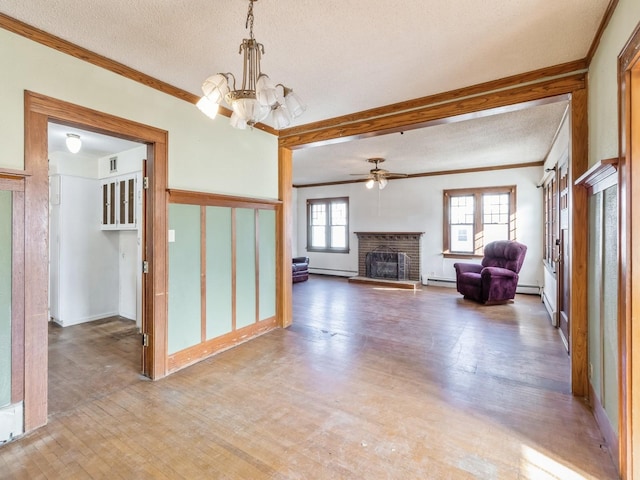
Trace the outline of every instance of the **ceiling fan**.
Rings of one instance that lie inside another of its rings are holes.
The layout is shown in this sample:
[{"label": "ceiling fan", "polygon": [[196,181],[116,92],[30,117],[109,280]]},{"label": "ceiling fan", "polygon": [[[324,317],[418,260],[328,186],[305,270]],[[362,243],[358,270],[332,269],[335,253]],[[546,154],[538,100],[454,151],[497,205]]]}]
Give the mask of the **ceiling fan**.
[{"label": "ceiling fan", "polygon": [[368,179],[365,185],[370,190],[377,182],[379,189],[383,189],[386,187],[389,178],[398,178],[407,177],[409,174],[399,173],[393,173],[379,167],[379,163],[385,162],[385,158],[368,158],[367,162],[375,164],[374,168],[370,170],[368,174],[350,174],[352,175],[367,176]]}]

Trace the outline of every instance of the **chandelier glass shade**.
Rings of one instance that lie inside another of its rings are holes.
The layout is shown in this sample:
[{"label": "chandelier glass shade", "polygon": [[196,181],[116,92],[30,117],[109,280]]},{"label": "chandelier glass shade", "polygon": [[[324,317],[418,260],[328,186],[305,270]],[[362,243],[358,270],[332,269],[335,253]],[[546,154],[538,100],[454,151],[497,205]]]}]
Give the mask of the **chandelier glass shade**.
[{"label": "chandelier glass shade", "polygon": [[253,32],[253,5],[256,0],[249,0],[249,7],[245,26],[250,29],[250,38],[243,40],[240,46],[240,52],[243,56],[243,73],[241,87],[237,89],[235,76],[231,73],[218,73],[207,78],[202,85],[203,96],[197,103],[198,108],[210,118],[215,118],[220,104],[223,100],[232,110],[230,122],[233,127],[243,129],[248,126],[252,127],[256,124],[264,120],[271,114],[274,124],[277,129],[285,128],[290,125],[292,118],[298,117],[306,110],[306,106],[292,90],[282,84],[274,84],[268,76],[261,71],[261,57],[264,53],[264,46],[255,40]]}]

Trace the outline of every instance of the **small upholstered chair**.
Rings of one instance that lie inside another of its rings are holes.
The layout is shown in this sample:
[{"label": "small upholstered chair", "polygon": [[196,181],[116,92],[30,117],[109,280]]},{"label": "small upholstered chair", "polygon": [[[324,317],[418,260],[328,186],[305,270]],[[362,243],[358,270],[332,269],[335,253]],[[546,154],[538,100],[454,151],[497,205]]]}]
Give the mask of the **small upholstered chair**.
[{"label": "small upholstered chair", "polygon": [[295,283],[304,281],[308,280],[309,274],[308,267],[309,269],[309,257],[303,256],[305,257],[292,257],[292,282]]},{"label": "small upholstered chair", "polygon": [[455,263],[457,291],[467,298],[486,304],[493,304],[504,303],[510,300],[514,299],[519,277],[519,272],[522,266],[527,249],[526,245],[513,241],[502,240],[491,242],[485,246],[484,257],[481,264]]}]

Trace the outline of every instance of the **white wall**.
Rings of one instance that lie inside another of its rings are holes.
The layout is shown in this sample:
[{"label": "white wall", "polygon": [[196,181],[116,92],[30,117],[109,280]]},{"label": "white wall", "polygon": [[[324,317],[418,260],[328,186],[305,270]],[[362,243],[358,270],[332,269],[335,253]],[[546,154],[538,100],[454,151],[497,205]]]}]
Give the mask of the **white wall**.
[{"label": "white wall", "polygon": [[22,169],[24,164],[24,91],[29,90],[169,131],[168,154],[169,161],[168,183],[171,188],[273,199],[278,197],[277,137],[258,130],[236,130],[229,126],[228,118],[221,116],[212,121],[191,104],[29,40],[0,28],[0,64],[5,65],[0,80],[0,167]]},{"label": "white wall", "polygon": [[51,272],[51,315],[58,324],[68,326],[118,314],[118,236],[106,235],[100,229],[101,210],[98,180],[68,175],[60,175],[60,204],[51,206],[50,238],[52,267]]},{"label": "white wall", "polygon": [[[517,185],[517,239],[528,246],[527,256],[520,274],[520,285],[543,286],[542,255],[542,192],[536,186],[542,175],[542,166],[516,169],[392,180],[383,191],[377,189],[367,190],[362,183],[315,187],[297,188],[297,250],[298,255],[309,254],[312,272],[349,276],[357,274],[358,254],[357,231],[414,231],[425,232],[422,238],[422,263],[421,268],[423,280],[427,278],[455,279],[454,263],[459,260],[446,258],[442,256],[443,230],[443,190],[447,189],[512,185]],[[306,253],[306,200],[311,198],[340,197],[349,196],[350,250],[349,254]]]}]

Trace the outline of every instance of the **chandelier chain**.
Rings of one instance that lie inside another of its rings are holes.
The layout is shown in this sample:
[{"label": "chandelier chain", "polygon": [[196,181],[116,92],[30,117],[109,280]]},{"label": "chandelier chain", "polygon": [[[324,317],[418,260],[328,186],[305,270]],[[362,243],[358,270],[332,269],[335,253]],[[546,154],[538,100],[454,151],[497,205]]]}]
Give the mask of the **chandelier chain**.
[{"label": "chandelier chain", "polygon": [[250,0],[249,3],[248,11],[247,15],[247,19],[245,23],[245,28],[249,28],[250,32],[250,39],[254,39],[253,29],[254,23],[253,6],[254,0]]}]

